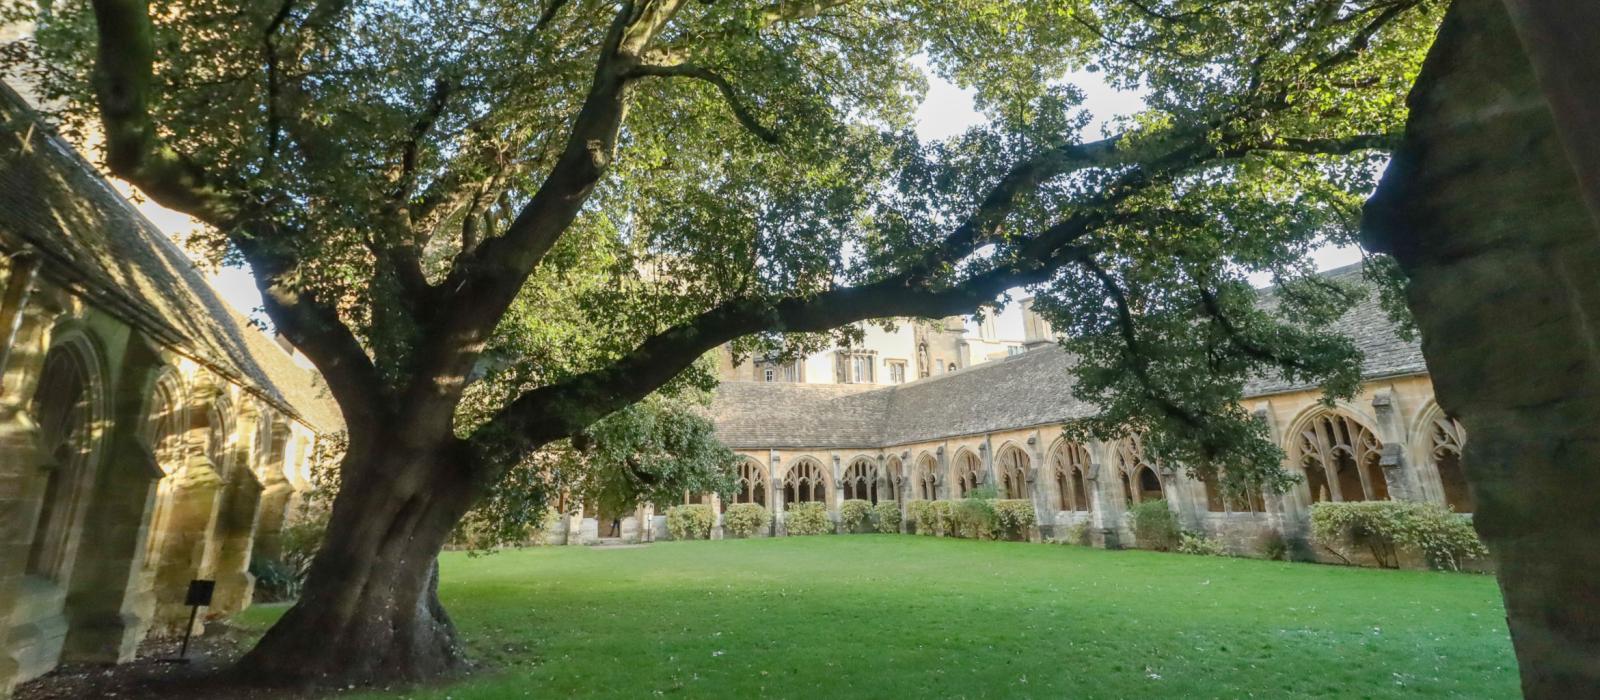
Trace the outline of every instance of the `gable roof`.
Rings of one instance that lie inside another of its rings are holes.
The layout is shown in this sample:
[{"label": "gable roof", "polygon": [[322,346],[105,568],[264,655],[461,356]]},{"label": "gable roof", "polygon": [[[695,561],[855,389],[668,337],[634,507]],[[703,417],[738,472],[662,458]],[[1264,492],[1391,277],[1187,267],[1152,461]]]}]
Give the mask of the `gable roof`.
[{"label": "gable roof", "polygon": [[99,309],[116,316],[155,339],[248,388],[272,404],[321,432],[342,429],[342,420],[319,375],[300,367],[284,350],[220,299],[186,254],[134,208],[73,149],[52,132],[15,92],[0,82],[0,242],[10,249],[24,243],[43,257],[39,274],[80,294]]},{"label": "gable roof", "polygon": [[[1096,407],[1074,394],[1071,372],[1075,359],[1057,344],[1038,346],[1024,353],[892,387],[738,381],[724,382],[715,395],[712,411],[718,437],[731,448],[845,448],[882,447],[1065,422],[1095,415]],[[1362,374],[1366,380],[1426,373],[1419,343],[1405,339],[1378,303],[1377,290],[1362,282],[1359,264],[1322,273],[1330,279],[1359,285],[1368,293],[1333,324],[1331,330],[1351,338],[1363,355]],[[1316,388],[1269,377],[1247,383],[1246,398]],[[1263,306],[1272,307],[1270,290],[1263,291]]]}]

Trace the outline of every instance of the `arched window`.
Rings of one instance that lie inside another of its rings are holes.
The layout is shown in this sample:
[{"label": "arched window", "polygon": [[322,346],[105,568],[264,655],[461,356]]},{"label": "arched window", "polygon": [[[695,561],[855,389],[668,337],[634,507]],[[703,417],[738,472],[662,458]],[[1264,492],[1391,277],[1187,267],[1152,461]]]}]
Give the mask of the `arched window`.
[{"label": "arched window", "polygon": [[786,505],[796,503],[816,502],[827,503],[827,487],[822,466],[814,460],[803,459],[789,468],[784,480],[784,500]]},{"label": "arched window", "polygon": [[1226,508],[1222,493],[1216,482],[1218,477],[1212,476],[1201,476],[1200,480],[1203,486],[1207,510],[1210,512],[1225,512]]},{"label": "arched window", "polygon": [[1469,513],[1475,511],[1475,502],[1461,465],[1461,456],[1466,438],[1465,429],[1454,419],[1439,413],[1433,417],[1431,438],[1432,444],[1431,457],[1439,478],[1445,503],[1457,512]]},{"label": "arched window", "polygon": [[[764,470],[757,462],[747,459],[739,465],[739,476],[731,503],[752,503],[765,506],[767,501],[766,496],[767,481]],[[730,500],[723,500],[722,507],[724,512],[730,504]]]},{"label": "arched window", "polygon": [[956,497],[963,498],[978,487],[981,482],[982,467],[979,458],[971,452],[963,451],[957,456],[954,473],[956,485]]},{"label": "arched window", "polygon": [[1163,489],[1155,470],[1147,466],[1139,468],[1138,475],[1139,493],[1138,498],[1139,502],[1163,499],[1164,495]]},{"label": "arched window", "polygon": [[1130,506],[1148,500],[1164,498],[1164,494],[1159,480],[1152,466],[1145,460],[1142,450],[1142,440],[1137,436],[1132,436],[1120,441],[1116,451],[1119,479],[1123,492],[1125,505]]},{"label": "arched window", "polygon": [[[184,460],[183,439],[183,428],[185,424],[179,386],[174,374],[168,373],[158,380],[147,407],[143,436],[159,468],[169,477],[182,468]],[[171,510],[171,493],[174,487],[173,479],[164,477],[159,484],[159,489],[145,544],[145,566],[153,568],[157,563],[158,545]]]},{"label": "arched window", "polygon": [[1349,416],[1331,412],[1322,412],[1305,423],[1296,436],[1299,461],[1306,474],[1306,479],[1313,503],[1327,500],[1348,501],[1384,500],[1388,498],[1387,484],[1379,464],[1382,446],[1371,430]]},{"label": "arched window", "polygon": [[1052,464],[1057,490],[1059,510],[1086,511],[1090,510],[1092,502],[1087,491],[1085,477],[1089,469],[1090,459],[1087,450],[1080,444],[1061,441],[1052,452]]},{"label": "arched window", "polygon": [[207,407],[203,426],[196,426],[205,428],[205,455],[215,466],[219,473],[226,474],[232,466],[228,450],[230,439],[235,427],[233,414],[230,403],[225,396],[218,396]]},{"label": "arched window", "polygon": [[847,468],[841,486],[843,497],[847,500],[855,499],[864,500],[876,504],[878,499],[878,490],[877,486],[878,472],[876,465],[868,458],[863,457],[856,460]]},{"label": "arched window", "polygon": [[1031,459],[1021,450],[1013,446],[1003,449],[996,464],[1000,483],[1000,497],[1008,499],[1028,499],[1027,473],[1031,466]]},{"label": "arched window", "polygon": [[937,500],[937,461],[930,455],[924,454],[919,457],[914,478],[914,495],[921,500]]},{"label": "arched window", "polygon": [[33,413],[37,420],[40,454],[46,474],[44,492],[25,569],[27,573],[58,580],[64,577],[69,541],[82,504],[82,497],[89,489],[93,474],[91,466],[93,436],[98,418],[95,401],[97,393],[89,359],[70,345],[64,345],[48,351],[33,401]]},{"label": "arched window", "polygon": [[905,479],[903,464],[899,457],[893,455],[886,461],[885,474],[888,492],[882,495],[885,500],[899,500],[902,496]]}]

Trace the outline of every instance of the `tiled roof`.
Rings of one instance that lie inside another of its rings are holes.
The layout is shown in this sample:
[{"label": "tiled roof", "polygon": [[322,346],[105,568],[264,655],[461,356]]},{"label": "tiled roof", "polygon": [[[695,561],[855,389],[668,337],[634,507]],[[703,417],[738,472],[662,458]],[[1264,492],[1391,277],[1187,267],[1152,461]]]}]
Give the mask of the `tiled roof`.
[{"label": "tiled roof", "polygon": [[286,352],[222,301],[187,256],[116,191],[66,143],[52,133],[10,88],[0,83],[0,239],[10,247],[25,242],[43,256],[40,274],[87,297],[94,305],[236,381],[320,431],[341,430],[342,420],[319,376],[298,366]]},{"label": "tiled roof", "polygon": [[[892,387],[735,381],[720,385],[712,409],[719,438],[733,448],[828,448],[881,447],[1063,422],[1093,415],[1095,408],[1072,392],[1072,357],[1058,345],[1044,345],[1015,356]],[[1376,301],[1376,291],[1368,288],[1368,297],[1335,322],[1334,329],[1352,338],[1364,355],[1363,376],[1373,378],[1426,373],[1419,345],[1403,338]],[[1312,388],[1263,378],[1247,385],[1245,396],[1260,396]],[[1361,283],[1358,265],[1326,272],[1329,278]]]}]

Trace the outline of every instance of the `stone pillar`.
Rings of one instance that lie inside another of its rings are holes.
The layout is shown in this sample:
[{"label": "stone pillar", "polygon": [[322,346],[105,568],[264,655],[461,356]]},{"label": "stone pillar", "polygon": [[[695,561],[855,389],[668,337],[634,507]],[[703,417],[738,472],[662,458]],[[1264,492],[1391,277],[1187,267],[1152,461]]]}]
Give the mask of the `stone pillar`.
[{"label": "stone pillar", "polygon": [[14,610],[23,598],[22,584],[39,503],[39,489],[33,488],[37,471],[37,430],[30,417],[15,403],[7,401],[0,407],[0,696],[4,696],[23,670],[23,665],[16,656],[10,638]]},{"label": "stone pillar", "polygon": [[1121,537],[1123,504],[1120,494],[1108,493],[1118,487],[1117,479],[1111,470],[1103,467],[1103,460],[1114,459],[1114,454],[1107,454],[1114,449],[1114,444],[1100,444],[1091,449],[1091,462],[1085,479],[1093,505],[1091,523],[1091,544],[1107,549],[1121,549]]},{"label": "stone pillar", "polygon": [[67,602],[70,624],[63,651],[63,660],[85,662],[120,663],[133,659],[138,645],[150,627],[151,581],[145,574],[145,555],[160,469],[134,430],[121,429],[97,484],[83,527],[95,536],[82,539]]},{"label": "stone pillar", "polygon": [[282,531],[287,519],[290,503],[294,493],[293,487],[287,480],[280,477],[267,482],[259,495],[256,514],[255,531],[251,555],[251,559],[276,560],[282,559]]},{"label": "stone pillar", "polygon": [[935,475],[936,499],[941,500],[947,500],[951,498],[949,480],[949,457],[946,443],[937,447],[935,453],[937,470]]},{"label": "stone pillar", "polygon": [[[222,481],[208,458],[192,454],[182,468],[162,481],[153,536],[156,543],[154,591],[156,604],[152,632],[158,636],[182,634],[190,614],[189,607],[184,604],[189,582],[198,577],[205,568],[210,535],[219,509]],[[197,619],[195,632],[200,633],[204,627]]]},{"label": "stone pillar", "polygon": [[237,613],[249,605],[253,596],[254,578],[249,572],[254,537],[264,489],[249,470],[239,467],[222,487],[221,505],[212,539],[214,549],[212,573],[216,586],[213,602],[208,611],[208,616],[221,617]]}]

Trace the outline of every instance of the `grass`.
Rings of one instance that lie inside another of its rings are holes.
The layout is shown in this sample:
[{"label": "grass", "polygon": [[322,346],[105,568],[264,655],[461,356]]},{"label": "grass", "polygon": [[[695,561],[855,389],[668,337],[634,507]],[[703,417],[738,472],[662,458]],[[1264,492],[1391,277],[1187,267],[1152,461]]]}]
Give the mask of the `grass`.
[{"label": "grass", "polygon": [[[449,687],[410,692],[410,697],[495,698],[542,697],[857,697],[1220,698],[1257,697],[1517,697],[1516,669],[1495,581],[1487,576],[1364,569],[1070,547],[896,536],[864,535],[659,544],[635,549],[540,548],[475,558],[452,554],[444,558],[441,595],[478,658],[491,669]],[[263,625],[279,611],[259,608],[246,615]]]}]

